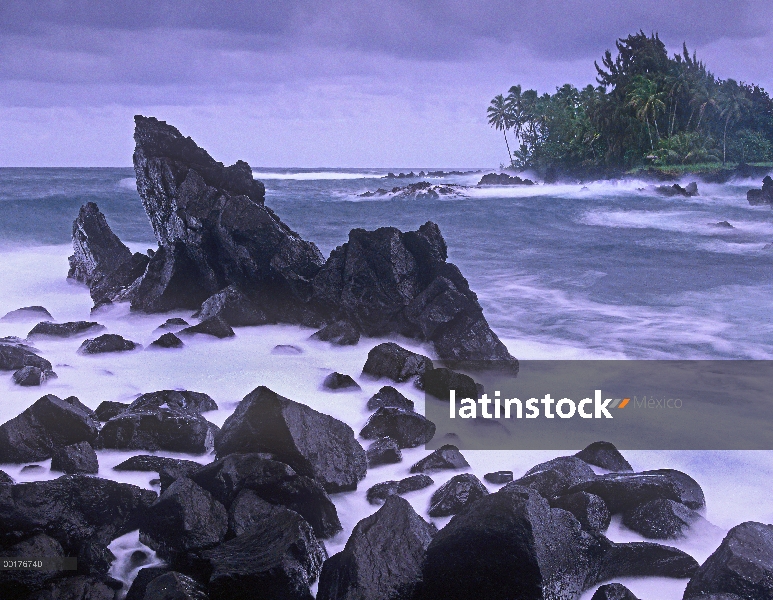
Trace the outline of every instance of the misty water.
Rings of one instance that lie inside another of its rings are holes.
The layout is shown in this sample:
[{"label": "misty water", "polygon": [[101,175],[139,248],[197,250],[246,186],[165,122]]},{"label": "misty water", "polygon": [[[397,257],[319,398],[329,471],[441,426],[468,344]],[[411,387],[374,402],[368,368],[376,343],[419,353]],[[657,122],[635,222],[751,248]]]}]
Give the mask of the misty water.
[{"label": "misty water", "polygon": [[[361,193],[405,185],[420,179],[384,179],[387,170],[325,170],[255,169],[266,186],[266,204],[304,238],[315,241],[324,255],[346,240],[350,229],[390,226],[412,230],[430,219],[438,223],[447,243],[449,260],[458,265],[480,300],[489,323],[517,358],[773,359],[773,326],[770,315],[773,275],[773,211],[748,205],[745,195],[759,181],[737,181],[721,185],[700,184],[697,198],[660,197],[649,183],[639,181],[477,188],[478,174],[424,180],[468,186],[449,197],[425,201],[360,197]],[[75,354],[82,339],[35,339],[34,344],[53,364],[59,378],[38,389],[13,386],[8,373],[1,381],[0,423],[14,417],[44,393],[77,397],[93,409],[103,400],[130,401],[139,394],[160,389],[183,388],[209,393],[221,408],[205,417],[220,426],[243,396],[260,384],[347,422],[357,433],[368,418],[365,402],[382,384],[361,380],[362,392],[321,392],[321,380],[333,369],[358,378],[369,349],[382,340],[365,339],[353,348],[337,348],[307,339],[313,331],[291,325],[239,328],[235,339],[213,340],[195,336],[181,351],[147,351],[86,357]],[[0,315],[25,305],[43,304],[58,321],[89,319],[91,304],[87,287],[66,281],[72,222],[83,202],[96,201],[117,235],[135,251],[157,246],[136,191],[132,169],[0,169]],[[768,482],[773,474],[773,455],[766,452],[636,452],[624,452],[635,469],[678,468],[695,477],[706,493],[709,526],[673,543],[702,562],[718,545],[727,529],[745,520],[773,522]],[[427,454],[423,448],[405,449],[403,463],[372,468],[356,492],[333,495],[345,531],[325,542],[330,555],[342,549],[355,523],[378,508],[366,503],[363,492],[375,482],[407,476],[410,465]],[[165,315],[135,315],[119,304],[93,316],[110,331],[146,345],[158,336],[154,329],[170,316],[191,317],[183,310]],[[476,476],[498,469],[513,470],[517,478],[532,466],[564,452],[464,451]],[[640,598],[680,598],[687,581],[652,578],[625,582]],[[154,473],[115,472],[111,468],[133,453],[100,450],[100,475],[150,488]],[[128,582],[136,571],[127,571],[128,554],[140,546],[135,533],[116,541],[113,574]],[[436,486],[405,496],[426,520],[430,493],[456,473],[432,475]],[[19,482],[57,476],[49,471],[21,473],[21,465],[0,466]],[[615,520],[608,533],[616,541],[642,540]],[[33,324],[0,323],[0,335],[25,336]],[[396,386],[423,410],[423,394],[407,383]],[[276,344],[294,344],[304,351],[298,356],[272,354]],[[432,348],[400,339],[402,345],[432,356]],[[192,458],[209,463],[211,455]],[[433,519],[441,527],[449,519]]]}]

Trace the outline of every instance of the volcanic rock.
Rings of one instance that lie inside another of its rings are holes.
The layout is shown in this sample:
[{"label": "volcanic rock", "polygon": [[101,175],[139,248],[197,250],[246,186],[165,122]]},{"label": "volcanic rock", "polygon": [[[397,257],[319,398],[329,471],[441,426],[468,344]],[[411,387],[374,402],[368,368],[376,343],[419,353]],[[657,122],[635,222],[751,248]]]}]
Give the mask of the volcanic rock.
[{"label": "volcanic rock", "polygon": [[83,321],[60,323],[56,323],[45,321],[37,324],[33,328],[28,334],[28,338],[39,336],[64,337],[70,337],[86,333],[91,333],[105,329],[104,325],[91,321]]},{"label": "volcanic rock", "polygon": [[433,517],[451,516],[458,513],[466,507],[489,493],[484,484],[474,475],[470,473],[465,473],[453,477],[434,492],[430,500],[430,506],[428,514]]},{"label": "volcanic rock", "polygon": [[323,387],[331,390],[350,389],[348,390],[357,389],[361,389],[351,376],[337,372],[333,372],[326,376],[322,384]]},{"label": "volcanic rock", "polygon": [[702,516],[697,512],[678,502],[666,499],[656,499],[627,510],[623,514],[623,524],[630,529],[639,533],[646,538],[659,539],[671,539],[683,537],[686,530],[697,521],[701,520]]},{"label": "volcanic rock", "polygon": [[220,316],[216,315],[200,322],[199,324],[185,328],[178,332],[180,335],[201,334],[209,335],[219,338],[233,337],[235,334],[230,325]]},{"label": "volcanic rock", "polygon": [[96,440],[98,429],[97,424],[90,415],[69,403],[53,395],[45,395],[19,415],[0,426],[0,463],[20,463],[43,460],[51,457],[54,449],[85,441],[90,443]]},{"label": "volcanic rock", "polygon": [[200,583],[188,576],[175,571],[169,571],[157,577],[148,583],[145,589],[145,593],[142,600],[210,600],[204,587]]},{"label": "volcanic rock", "polygon": [[147,587],[150,582],[164,574],[171,569],[167,566],[154,566],[152,567],[146,567],[139,570],[130,587],[124,600],[144,600]]},{"label": "volcanic rock", "polygon": [[639,600],[630,590],[621,584],[616,583],[602,585],[598,588],[590,600]]},{"label": "volcanic rock", "polygon": [[414,403],[402,394],[392,386],[383,386],[379,391],[368,400],[367,407],[370,410],[376,410],[382,407],[395,407],[410,411],[414,409]]},{"label": "volcanic rock", "polygon": [[49,370],[43,370],[34,366],[26,366],[14,372],[12,378],[15,384],[25,387],[31,387],[38,386],[48,380],[57,378],[56,372]]},{"label": "volcanic rock", "polygon": [[200,468],[201,464],[193,461],[181,459],[177,459],[153,455],[135,455],[112,468],[116,471],[123,471],[158,472],[164,471],[170,473],[179,473],[178,478],[182,476],[187,476]]},{"label": "volcanic rock", "polygon": [[218,406],[212,398],[204,393],[185,390],[163,390],[144,394],[140,396],[130,404],[129,409],[136,410],[154,408],[176,408],[195,413],[217,410]]},{"label": "volcanic rock", "polygon": [[402,462],[402,454],[398,443],[390,437],[381,437],[371,444],[368,448],[366,453],[369,467],[385,464],[392,464]]},{"label": "volcanic rock", "polygon": [[[42,587],[49,581],[57,577],[56,571],[45,571],[17,569],[0,570],[0,595],[4,598],[24,598],[31,591]],[[23,557],[48,558],[60,558],[65,555],[60,543],[44,533],[35,533],[30,537],[11,545],[0,549],[0,558],[19,558]]]},{"label": "volcanic rock", "polygon": [[168,349],[171,348],[180,348],[184,346],[184,344],[173,332],[169,332],[162,335],[157,339],[150,344],[151,347]]},{"label": "volcanic rock", "polygon": [[5,314],[0,320],[3,322],[21,322],[37,320],[48,320],[53,321],[53,317],[47,309],[42,306],[29,306],[13,310]]},{"label": "volcanic rock", "polygon": [[268,322],[267,317],[260,308],[235,286],[231,285],[209,297],[202,305],[200,310],[195,316],[204,321],[219,316],[229,325],[233,327],[262,325]]},{"label": "volcanic rock", "polygon": [[432,362],[428,357],[411,352],[392,342],[388,342],[377,345],[370,351],[362,372],[375,378],[386,377],[397,382],[412,380],[420,386],[423,385],[423,377],[425,372],[433,368]]},{"label": "volcanic rock", "polygon": [[400,495],[425,488],[435,484],[429,476],[422,474],[407,477],[399,481],[387,481],[376,484],[367,490],[366,498],[370,504],[381,504],[391,495]]},{"label": "volcanic rock", "polygon": [[189,325],[189,324],[185,319],[179,318],[169,318],[156,329],[163,329],[167,330],[176,331],[180,329]]},{"label": "volcanic rock", "polygon": [[6,342],[0,342],[0,370],[7,371],[11,370],[15,371],[21,369],[26,366],[34,366],[44,371],[48,371],[52,369],[51,363],[47,360],[39,356],[27,347],[21,344]]},{"label": "volcanic rock", "polygon": [[755,189],[747,191],[747,199],[750,205],[757,205],[766,204],[773,205],[773,179],[768,175],[763,179],[762,188],[760,189]]},{"label": "volcanic rock", "polygon": [[111,401],[102,401],[97,407],[94,412],[96,419],[102,422],[105,422],[121,413],[129,407],[129,404]]},{"label": "volcanic rock", "polygon": [[53,452],[51,466],[51,471],[58,471],[70,474],[87,473],[97,473],[99,469],[98,458],[92,446],[88,442],[84,441],[75,444],[55,449]]},{"label": "volcanic rock", "polygon": [[469,376],[446,368],[438,367],[425,373],[423,380],[424,386],[424,391],[442,400],[449,401],[450,397],[450,390],[455,390],[455,399],[459,400],[467,398],[475,400],[479,397],[482,392],[482,386],[480,386]]},{"label": "volcanic rock", "polygon": [[605,531],[610,524],[611,516],[605,502],[598,496],[584,492],[578,492],[556,498],[550,501],[551,507],[564,509],[572,513],[584,529],[594,532],[598,532]]},{"label": "volcanic rock", "polygon": [[656,187],[655,191],[660,194],[668,197],[680,195],[686,197],[698,196],[697,182],[691,182],[685,188],[675,183],[670,186],[665,185]]},{"label": "volcanic rock", "polygon": [[513,481],[513,471],[498,471],[485,474],[483,479],[488,482],[494,484],[505,484]]},{"label": "volcanic rock", "polygon": [[279,395],[262,385],[245,397],[226,421],[215,439],[215,447],[218,457],[240,452],[269,452],[288,464],[300,474],[312,477],[320,481],[328,492],[355,490],[358,482],[365,476],[367,465],[366,453],[355,439],[352,429],[343,422]]},{"label": "volcanic rock", "polygon": [[478,183],[477,186],[492,185],[534,185],[533,181],[529,179],[523,179],[517,176],[511,176],[505,173],[489,173],[484,175]]},{"label": "volcanic rock", "polygon": [[436,426],[422,415],[411,410],[392,407],[381,407],[369,418],[359,435],[366,439],[372,439],[388,437],[395,441],[400,448],[410,448],[425,444],[434,437]]},{"label": "volcanic rock", "polygon": [[566,494],[571,486],[594,480],[596,476],[594,472],[587,463],[576,457],[559,457],[535,466],[519,479],[514,481],[518,485],[531,488],[535,490],[548,500]]},{"label": "volcanic rock", "polygon": [[437,528],[423,520],[407,501],[397,496],[388,497],[380,510],[356,524],[343,551],[329,558],[323,565],[317,600],[380,600],[388,598],[411,598],[421,580],[421,564],[426,550]]},{"label": "volcanic rock", "polygon": [[456,446],[448,444],[434,451],[426,457],[420,460],[411,467],[410,473],[430,473],[441,470],[452,469],[460,469],[469,467],[469,465]]},{"label": "volcanic rock", "polygon": [[612,443],[601,441],[592,443],[581,451],[574,455],[589,464],[614,472],[627,471],[633,471],[632,467]]},{"label": "volcanic rock", "polygon": [[78,350],[79,354],[89,355],[94,354],[118,352],[131,351],[140,346],[134,342],[128,340],[117,334],[104,334],[95,338],[85,339]]},{"label": "volcanic rock", "polygon": [[346,345],[356,345],[359,341],[360,337],[360,333],[350,322],[343,320],[339,320],[327,325],[312,335],[310,339],[330,342],[331,344],[343,346]]}]

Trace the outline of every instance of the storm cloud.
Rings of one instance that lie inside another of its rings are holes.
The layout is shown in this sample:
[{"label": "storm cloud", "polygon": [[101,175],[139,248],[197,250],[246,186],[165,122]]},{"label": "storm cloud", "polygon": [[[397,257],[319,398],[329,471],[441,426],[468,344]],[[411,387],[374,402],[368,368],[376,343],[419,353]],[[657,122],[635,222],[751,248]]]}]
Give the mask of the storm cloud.
[{"label": "storm cloud", "polygon": [[368,0],[284,1],[140,0],[128,3],[81,0],[46,0],[33,3],[7,0],[0,4],[0,131],[7,142],[0,147],[0,165],[122,165],[130,163],[132,114],[147,113],[167,119],[205,145],[222,161],[244,158],[257,165],[338,166],[495,166],[504,159],[499,137],[486,126],[485,109],[491,97],[517,82],[546,92],[566,81],[582,86],[595,81],[594,62],[621,37],[639,30],[658,33],[673,52],[685,42],[719,77],[731,77],[773,88],[768,61],[773,47],[773,6],[762,0],[732,1],[702,0],[578,1],[441,0],[378,2]]}]

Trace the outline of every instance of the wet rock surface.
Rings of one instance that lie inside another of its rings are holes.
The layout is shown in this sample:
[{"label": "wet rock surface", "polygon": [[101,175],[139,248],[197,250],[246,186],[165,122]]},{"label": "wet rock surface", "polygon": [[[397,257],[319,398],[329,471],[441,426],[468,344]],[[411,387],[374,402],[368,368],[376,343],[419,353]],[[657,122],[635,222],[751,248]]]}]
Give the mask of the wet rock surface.
[{"label": "wet rock surface", "polygon": [[84,441],[75,444],[55,449],[52,454],[51,471],[58,471],[70,474],[87,473],[97,473],[99,469],[98,459],[96,453],[91,445],[88,442]]},{"label": "wet rock surface", "polygon": [[14,372],[12,379],[15,384],[24,387],[29,387],[40,386],[48,380],[57,378],[57,374],[53,371],[49,370],[44,370],[34,366],[26,366]]},{"label": "wet rock surface", "polygon": [[699,513],[678,502],[666,499],[656,499],[627,510],[623,513],[623,525],[647,538],[656,539],[673,539],[683,537],[692,525],[703,518]]},{"label": "wet rock surface", "polygon": [[392,386],[383,386],[380,390],[369,399],[367,405],[368,410],[376,410],[382,407],[394,407],[409,410],[414,410],[414,403],[402,394]]},{"label": "wet rock surface", "polygon": [[465,473],[453,477],[434,492],[430,500],[430,506],[428,514],[433,517],[440,517],[453,515],[459,513],[466,507],[481,498],[489,494],[487,489],[474,474]]},{"label": "wet rock surface", "polygon": [[429,442],[434,436],[436,428],[435,424],[416,412],[394,407],[380,407],[367,421],[359,435],[365,439],[372,439],[388,437],[395,441],[400,448],[412,448]]},{"label": "wet rock surface", "polygon": [[469,464],[456,446],[448,444],[434,451],[426,457],[416,462],[411,468],[411,473],[431,473],[437,471],[451,469],[461,469],[469,467]]},{"label": "wet rock surface", "polygon": [[123,352],[134,350],[138,348],[138,344],[130,340],[128,340],[117,334],[104,334],[95,338],[86,339],[82,344],[78,350],[79,354],[89,355],[106,353]]},{"label": "wet rock surface", "polygon": [[104,330],[104,326],[96,322],[90,321],[79,321],[75,322],[58,323],[48,322],[41,322],[34,326],[28,334],[28,338],[33,338],[37,336],[41,336],[60,337],[64,338]]},{"label": "wet rock surface", "polygon": [[608,442],[601,441],[592,443],[575,455],[577,457],[589,464],[614,472],[629,471],[633,470],[631,466],[614,445]]},{"label": "wet rock surface", "polygon": [[361,388],[358,383],[349,375],[333,372],[326,376],[322,384],[323,388],[331,390],[357,390]]},{"label": "wet rock surface", "polygon": [[334,345],[344,346],[349,345],[356,345],[360,339],[360,332],[350,322],[343,320],[339,320],[327,325],[312,335],[309,339],[312,339],[329,342]]},{"label": "wet rock surface", "polygon": [[219,317],[232,327],[261,325],[267,323],[268,319],[261,309],[236,287],[231,285],[209,297],[202,305],[200,310],[195,316],[204,321],[215,317]]},{"label": "wet rock surface", "polygon": [[390,495],[401,495],[428,487],[434,485],[434,481],[429,476],[422,474],[407,477],[398,481],[387,481],[376,484],[367,490],[366,497],[369,503],[375,505],[383,503]]},{"label": "wet rock surface", "polygon": [[157,339],[150,343],[151,347],[168,349],[171,348],[181,348],[185,345],[173,332],[168,332],[163,334]]},{"label": "wet rock surface", "polygon": [[392,464],[402,462],[402,455],[399,444],[391,438],[387,437],[381,437],[371,444],[366,451],[368,463],[368,466],[371,467],[383,464]]}]

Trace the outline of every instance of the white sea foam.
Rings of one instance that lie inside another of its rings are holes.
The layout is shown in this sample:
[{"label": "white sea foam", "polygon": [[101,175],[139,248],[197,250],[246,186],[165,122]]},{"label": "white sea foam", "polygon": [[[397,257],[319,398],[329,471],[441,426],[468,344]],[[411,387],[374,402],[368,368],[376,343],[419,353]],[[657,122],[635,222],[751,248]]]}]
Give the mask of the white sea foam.
[{"label": "white sea foam", "polygon": [[119,181],[118,184],[120,187],[132,190],[136,190],[137,188],[136,178],[132,177],[124,178]]}]

